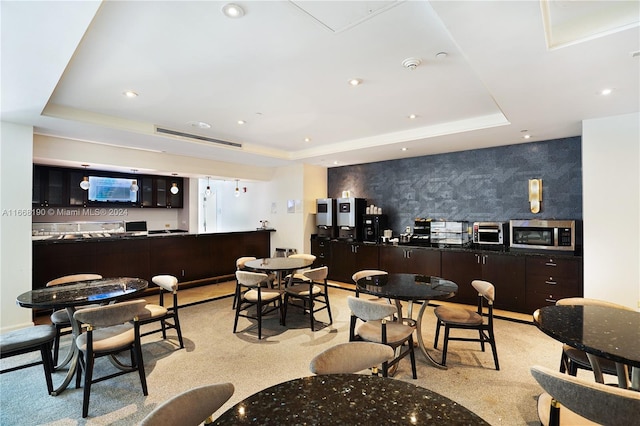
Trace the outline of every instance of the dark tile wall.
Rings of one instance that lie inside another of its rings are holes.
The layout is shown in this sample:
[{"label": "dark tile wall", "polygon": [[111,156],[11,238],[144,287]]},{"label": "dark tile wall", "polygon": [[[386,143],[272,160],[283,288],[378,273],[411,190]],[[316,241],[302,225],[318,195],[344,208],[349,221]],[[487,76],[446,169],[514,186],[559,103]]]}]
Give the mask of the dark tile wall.
[{"label": "dark tile wall", "polygon": [[[553,140],[395,160],[358,165],[332,168],[328,169],[328,197],[339,198],[344,190],[349,190],[352,197],[367,198],[367,205],[374,204],[382,208],[384,214],[388,214],[390,227],[396,233],[402,232],[407,224],[412,226],[415,218],[422,217],[435,219],[481,221],[503,221],[532,218],[547,219],[582,219],[582,192],[581,137],[573,137]],[[528,179],[541,178],[543,183],[543,200],[540,214],[532,214],[529,209],[528,196]]]}]

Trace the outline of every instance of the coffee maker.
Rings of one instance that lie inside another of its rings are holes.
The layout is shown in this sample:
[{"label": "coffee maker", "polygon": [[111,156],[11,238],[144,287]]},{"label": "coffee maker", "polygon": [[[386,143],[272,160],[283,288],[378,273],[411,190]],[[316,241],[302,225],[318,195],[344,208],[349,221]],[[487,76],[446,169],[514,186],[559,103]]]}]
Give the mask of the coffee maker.
[{"label": "coffee maker", "polygon": [[337,234],[336,211],[336,199],[328,198],[316,199],[316,215],[317,237],[323,239],[331,239],[336,238]]},{"label": "coffee maker", "polygon": [[366,207],[366,200],[362,198],[337,198],[337,215],[338,239],[349,241],[362,241],[362,222]]},{"label": "coffee maker", "polygon": [[387,227],[388,220],[387,215],[381,214],[365,214],[363,217],[363,228],[362,237],[364,242],[372,242],[376,243],[381,241],[384,231]]}]

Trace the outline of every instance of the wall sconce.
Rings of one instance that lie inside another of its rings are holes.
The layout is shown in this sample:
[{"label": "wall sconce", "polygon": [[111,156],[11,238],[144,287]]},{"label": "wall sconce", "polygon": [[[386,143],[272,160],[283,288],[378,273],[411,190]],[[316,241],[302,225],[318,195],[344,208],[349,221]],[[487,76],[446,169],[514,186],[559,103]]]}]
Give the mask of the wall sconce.
[{"label": "wall sconce", "polygon": [[529,189],[529,195],[530,209],[532,213],[539,213],[541,205],[542,199],[542,179],[530,179],[528,187]]},{"label": "wall sconce", "polygon": [[88,190],[90,186],[89,179],[87,175],[86,174],[86,168],[90,165],[85,164],[81,165],[85,168],[85,175],[79,185],[80,185],[81,189],[86,190]]},{"label": "wall sconce", "polygon": [[213,193],[212,192],[209,181],[210,179],[211,178],[207,176],[207,184],[205,192],[205,196],[209,196]]},{"label": "wall sconce", "polygon": [[[139,191],[139,187],[137,183],[137,179],[133,179],[130,187],[130,191],[135,192]],[[132,169],[132,172],[135,174],[137,171],[137,169]]]},{"label": "wall sconce", "polygon": [[239,197],[240,195],[239,187],[238,186],[238,182],[239,182],[236,178],[236,186],[234,194],[235,197]]}]

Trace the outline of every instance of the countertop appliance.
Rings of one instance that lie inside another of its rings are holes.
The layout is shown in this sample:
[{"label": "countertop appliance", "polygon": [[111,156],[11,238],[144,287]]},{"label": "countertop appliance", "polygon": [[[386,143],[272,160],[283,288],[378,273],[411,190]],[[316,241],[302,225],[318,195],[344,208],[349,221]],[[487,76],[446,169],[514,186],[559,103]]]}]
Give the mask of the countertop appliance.
[{"label": "countertop appliance", "polygon": [[430,245],[431,239],[431,219],[423,218],[416,218],[414,222],[413,232],[410,236],[410,244],[423,246],[426,245]]},{"label": "countertop appliance", "polygon": [[362,198],[337,198],[337,213],[338,239],[349,241],[362,241],[362,223],[366,208],[366,200]]},{"label": "countertop appliance", "polygon": [[473,243],[481,246],[485,245],[496,246],[509,246],[509,223],[505,222],[474,222],[473,224],[472,231]]},{"label": "countertop appliance", "polygon": [[439,247],[458,246],[469,245],[469,225],[467,221],[432,221],[431,224],[430,231],[431,245]]},{"label": "countertop appliance", "polygon": [[316,222],[318,238],[327,239],[331,239],[336,238],[337,234],[336,199],[328,198],[316,199]]},{"label": "countertop appliance", "polygon": [[518,249],[576,252],[581,244],[581,231],[580,226],[581,222],[573,220],[544,220],[530,219],[528,220],[510,220],[510,226],[511,240],[510,247]]},{"label": "countertop appliance", "polygon": [[363,216],[362,231],[362,237],[364,242],[370,242],[377,243],[382,241],[384,231],[387,227],[388,220],[387,215],[383,214],[366,214]]}]

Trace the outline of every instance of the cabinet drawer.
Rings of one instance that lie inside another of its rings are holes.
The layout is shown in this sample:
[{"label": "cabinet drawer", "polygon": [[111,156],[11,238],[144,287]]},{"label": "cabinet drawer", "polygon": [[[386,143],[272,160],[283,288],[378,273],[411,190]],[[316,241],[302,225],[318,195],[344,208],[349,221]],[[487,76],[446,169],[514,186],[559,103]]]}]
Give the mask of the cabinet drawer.
[{"label": "cabinet drawer", "polygon": [[582,272],[582,263],[580,260],[562,259],[557,259],[553,257],[529,257],[526,259],[527,275],[534,274],[547,275],[555,277],[574,277],[581,280]]},{"label": "cabinet drawer", "polygon": [[527,274],[526,279],[526,285],[527,291],[531,291],[539,293],[553,292],[562,293],[571,293],[582,292],[582,281],[579,276],[565,277],[553,275],[531,274]]}]

